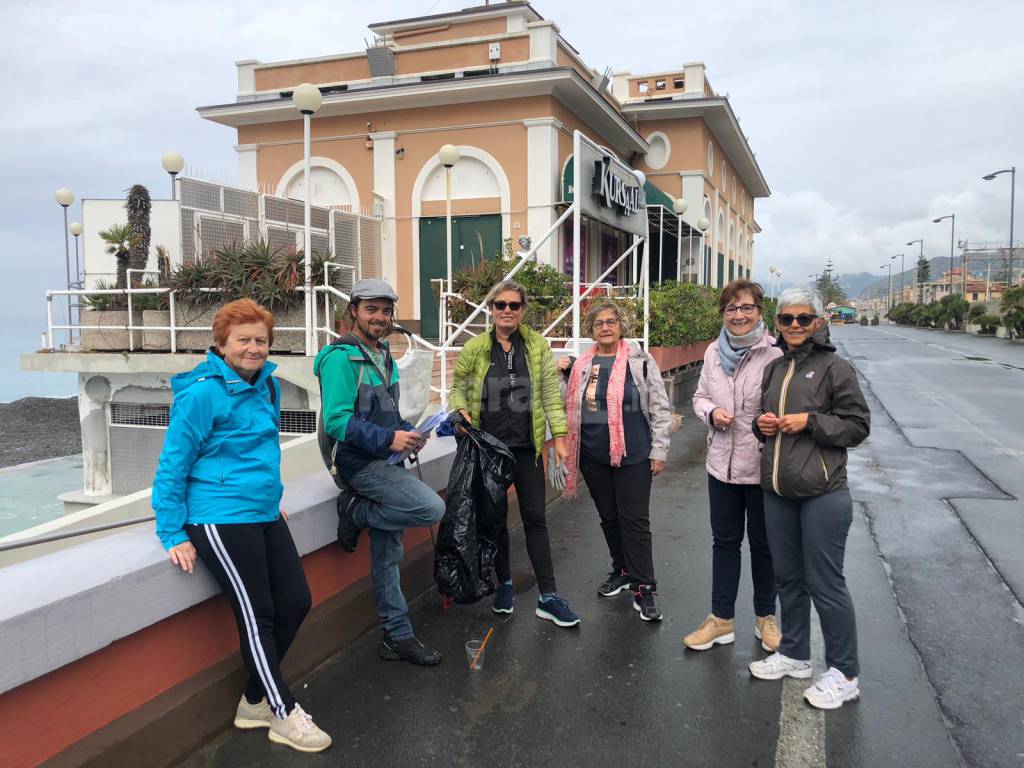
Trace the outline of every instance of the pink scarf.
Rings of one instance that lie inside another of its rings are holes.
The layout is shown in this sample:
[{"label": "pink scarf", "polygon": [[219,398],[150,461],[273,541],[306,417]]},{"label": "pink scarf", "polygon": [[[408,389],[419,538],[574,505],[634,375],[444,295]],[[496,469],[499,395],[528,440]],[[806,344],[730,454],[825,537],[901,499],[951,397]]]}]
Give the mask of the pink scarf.
[{"label": "pink scarf", "polygon": [[[580,397],[580,388],[584,372],[589,372],[598,349],[595,344],[577,360],[572,369],[567,391],[568,453],[568,472],[563,498],[573,498],[577,493],[582,401]],[[619,467],[625,452],[625,442],[622,409],[629,351],[629,345],[621,339],[609,379],[606,396],[610,439],[609,453],[612,467]]]}]

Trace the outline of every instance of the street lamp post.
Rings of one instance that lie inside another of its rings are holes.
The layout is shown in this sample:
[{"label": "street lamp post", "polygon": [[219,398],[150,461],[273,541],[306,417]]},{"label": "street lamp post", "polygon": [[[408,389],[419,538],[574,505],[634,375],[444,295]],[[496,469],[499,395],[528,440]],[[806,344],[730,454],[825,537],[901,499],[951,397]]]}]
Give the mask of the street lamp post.
[{"label": "street lamp post", "polygon": [[[453,271],[452,212],[451,177],[453,166],[458,162],[460,155],[458,148],[450,144],[445,144],[439,150],[438,157],[445,169],[446,215],[446,255],[447,277],[445,292],[451,292]],[[444,327],[439,330],[441,340],[446,342],[448,328]],[[444,312],[443,322],[447,324],[447,312]]]},{"label": "street lamp post", "polygon": [[904,253],[900,253],[890,257],[891,261],[898,257],[901,259],[900,286],[899,303],[903,303],[904,293],[904,278],[905,268]]},{"label": "street lamp post", "polygon": [[313,308],[311,278],[311,198],[312,192],[310,167],[311,163],[311,147],[310,126],[311,116],[317,112],[322,103],[322,95],[317,87],[309,83],[303,83],[294,89],[292,97],[295,106],[303,116],[304,184],[305,189],[304,200],[304,278],[305,300],[305,356],[314,356],[316,343],[313,326]]},{"label": "street lamp post", "polygon": [[920,262],[923,258],[923,238],[907,242],[907,246],[911,246],[918,243],[920,247],[918,264],[915,268],[915,277],[916,293],[917,299],[915,303],[923,303],[923,287],[919,282],[919,266]]},{"label": "street lamp post", "polygon": [[1010,228],[1009,259],[1007,281],[1007,289],[1013,287],[1013,275],[1014,243],[1013,239],[1014,229],[1014,209],[1015,187],[1015,165],[1010,168],[998,171],[988,174],[982,178],[988,181],[995,179],[1000,174],[1011,173],[1011,192],[1010,215]]},{"label": "street lamp post", "polygon": [[[688,202],[683,198],[678,198],[673,201],[673,209],[677,216],[677,258],[676,279],[677,283],[681,281],[681,260],[682,250],[681,250],[683,215],[688,209]],[[660,264],[659,267],[659,278],[661,277],[660,272]]]},{"label": "street lamp post", "polygon": [[706,232],[710,226],[710,220],[706,217],[702,216],[697,223],[697,227],[701,234],[701,249],[699,267],[699,275],[698,282],[703,285],[707,283],[704,282],[709,279],[706,267],[705,240]]},{"label": "street lamp post", "polygon": [[951,221],[950,254],[949,293],[952,297],[953,291],[954,250],[955,224],[955,214],[950,214],[933,220],[933,223],[938,223],[949,218]]},{"label": "street lamp post", "polygon": [[775,280],[776,266],[769,266],[769,289],[770,297],[774,300],[775,296],[775,292],[774,288],[775,284]]},{"label": "street lamp post", "polygon": [[[68,208],[74,201],[74,195],[70,189],[66,188],[59,188],[55,194],[55,200],[63,208],[64,226],[64,233],[66,264],[66,289],[71,291],[70,268],[70,251],[68,237],[69,232],[68,213]],[[67,298],[67,314],[68,326],[71,325],[71,298],[69,294]],[[72,338],[71,328],[69,327],[67,332],[68,344],[71,344]]]},{"label": "street lamp post", "polygon": [[74,236],[75,248],[75,260],[76,268],[74,285],[79,288],[82,288],[81,273],[79,262],[79,256],[78,239],[83,230],[81,223],[77,222],[71,222],[68,227],[70,233]]},{"label": "street lamp post", "polygon": [[882,268],[888,268],[888,290],[886,304],[886,316],[888,319],[889,312],[891,311],[892,301],[892,279],[891,270],[892,264],[890,259],[890,262],[879,266]]},{"label": "street lamp post", "polygon": [[171,184],[172,200],[176,199],[175,177],[184,169],[184,160],[181,155],[175,152],[166,152],[162,155],[161,162],[162,166],[171,178]]}]

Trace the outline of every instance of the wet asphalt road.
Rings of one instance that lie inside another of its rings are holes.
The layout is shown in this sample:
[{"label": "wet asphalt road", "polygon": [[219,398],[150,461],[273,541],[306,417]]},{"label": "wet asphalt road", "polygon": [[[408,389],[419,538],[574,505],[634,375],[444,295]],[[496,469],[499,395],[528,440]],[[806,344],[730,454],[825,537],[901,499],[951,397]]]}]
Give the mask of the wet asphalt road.
[{"label": "wet asphalt road", "polygon": [[[306,756],[267,742],[263,732],[229,732],[188,760],[189,768],[221,766],[588,766],[1009,766],[1024,766],[1024,615],[1020,603],[1021,502],[1024,485],[1020,436],[1021,398],[1017,396],[1015,431],[1007,411],[1024,378],[1024,347],[899,328],[845,326],[833,333],[841,351],[856,363],[872,410],[873,436],[851,456],[851,482],[857,509],[848,544],[846,574],[859,616],[862,700],[826,715],[801,701],[802,681],[766,682],[751,679],[745,665],[764,655],[755,639],[746,558],[737,609],[737,643],[702,653],[685,652],[679,640],[709,612],[711,554],[703,457],[704,432],[691,416],[675,438],[666,471],[655,483],[652,517],[663,624],[643,624],[631,606],[631,597],[598,598],[595,590],[609,567],[596,513],[587,497],[550,508],[549,521],[560,590],[584,620],[580,629],[563,630],[532,616],[536,594],[520,531],[512,535],[517,602],[515,616],[498,619],[486,603],[443,611],[435,594],[424,595],[412,605],[418,634],[446,654],[441,666],[430,670],[376,659],[377,633],[362,637],[293,688],[301,703],[336,740],[330,751]],[[463,642],[480,636],[494,626],[483,673],[469,673],[464,662]],[[1005,364],[966,359],[956,345]],[[815,671],[823,671],[819,637],[815,640]]]}]

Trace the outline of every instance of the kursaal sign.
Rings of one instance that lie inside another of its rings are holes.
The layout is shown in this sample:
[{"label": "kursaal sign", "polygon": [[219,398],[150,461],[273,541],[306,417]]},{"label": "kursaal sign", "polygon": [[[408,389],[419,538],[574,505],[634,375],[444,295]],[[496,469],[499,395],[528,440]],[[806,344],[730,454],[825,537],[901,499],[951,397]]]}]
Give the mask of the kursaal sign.
[{"label": "kursaal sign", "polygon": [[610,156],[605,156],[595,162],[592,193],[599,198],[604,206],[618,211],[625,216],[631,216],[637,214],[645,203],[644,191],[639,184],[629,184],[620,176],[612,172],[612,162]]}]

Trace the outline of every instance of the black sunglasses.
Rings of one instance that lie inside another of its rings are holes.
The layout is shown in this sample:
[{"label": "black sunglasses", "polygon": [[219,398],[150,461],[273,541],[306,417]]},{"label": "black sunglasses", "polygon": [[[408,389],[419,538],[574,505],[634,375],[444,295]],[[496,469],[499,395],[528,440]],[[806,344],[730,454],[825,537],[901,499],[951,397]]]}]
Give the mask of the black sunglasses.
[{"label": "black sunglasses", "polygon": [[518,301],[512,301],[508,302],[495,300],[491,306],[500,311],[503,311],[507,308],[512,310],[513,312],[518,311],[523,307],[523,303]]},{"label": "black sunglasses", "polygon": [[804,313],[796,315],[785,313],[776,315],[777,322],[784,327],[791,326],[795,318],[800,327],[805,328],[809,327],[817,317],[817,315]]}]

